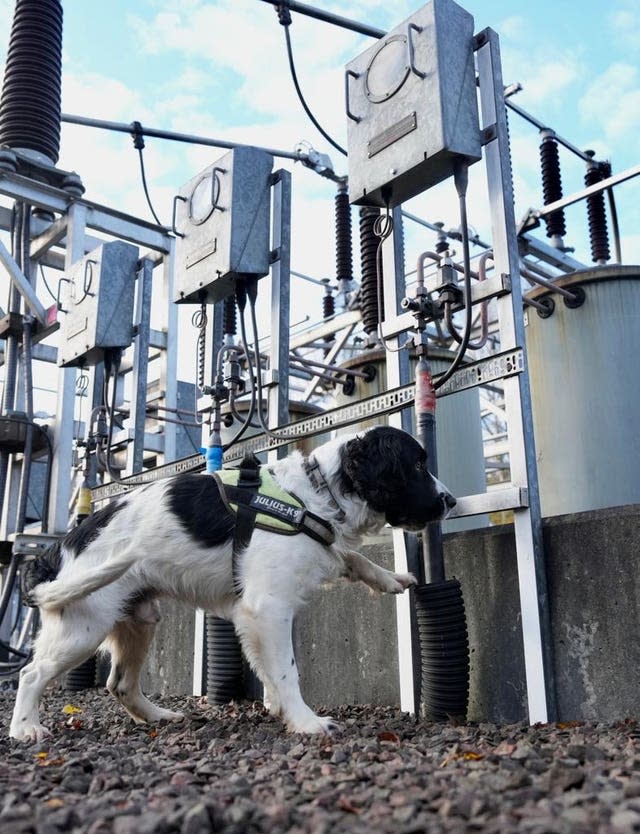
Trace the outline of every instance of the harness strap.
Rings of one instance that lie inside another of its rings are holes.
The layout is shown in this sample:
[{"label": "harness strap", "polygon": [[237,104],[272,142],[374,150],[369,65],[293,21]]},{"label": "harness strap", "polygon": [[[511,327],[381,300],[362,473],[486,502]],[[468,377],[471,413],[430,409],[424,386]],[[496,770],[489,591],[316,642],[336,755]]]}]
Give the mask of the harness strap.
[{"label": "harness strap", "polygon": [[[253,532],[257,511],[248,503],[239,500],[236,515],[236,522],[234,530],[232,550],[232,571],[234,588],[239,595],[242,591],[242,585],[239,575],[239,554],[249,545]],[[260,487],[260,461],[253,455],[247,455],[242,461],[240,467],[240,473],[237,484],[239,494],[250,494],[249,491],[258,491]]]}]

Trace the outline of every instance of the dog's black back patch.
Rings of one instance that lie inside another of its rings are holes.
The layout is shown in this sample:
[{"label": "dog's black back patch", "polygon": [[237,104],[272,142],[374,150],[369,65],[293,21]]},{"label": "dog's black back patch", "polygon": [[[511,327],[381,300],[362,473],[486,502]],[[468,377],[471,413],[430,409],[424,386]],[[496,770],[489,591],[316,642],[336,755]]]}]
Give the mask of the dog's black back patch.
[{"label": "dog's black back patch", "polygon": [[205,475],[181,474],[173,480],[167,492],[170,508],[179,519],[183,527],[197,543],[210,548],[223,543],[231,538],[235,524],[235,518],[226,506],[221,496],[217,481],[214,477]]},{"label": "dog's black back patch", "polygon": [[88,516],[82,523],[72,530],[66,535],[63,542],[65,549],[72,553],[77,557],[87,548],[90,543],[96,539],[102,529],[106,527],[118,511],[126,505],[127,501],[116,502],[114,501],[102,509]]}]

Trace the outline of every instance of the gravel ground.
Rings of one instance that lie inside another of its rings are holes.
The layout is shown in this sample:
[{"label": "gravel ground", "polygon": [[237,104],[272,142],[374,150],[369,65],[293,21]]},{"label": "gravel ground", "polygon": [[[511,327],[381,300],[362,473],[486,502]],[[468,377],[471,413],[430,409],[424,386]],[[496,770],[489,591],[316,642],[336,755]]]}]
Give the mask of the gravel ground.
[{"label": "gravel ground", "polygon": [[540,726],[476,724],[459,726],[421,722],[390,708],[356,706],[331,711],[342,727],[329,738],[291,735],[257,703],[211,708],[204,699],[177,697],[155,698],[162,705],[187,711],[181,723],[135,727],[114,700],[98,689],[83,693],[50,692],[44,702],[44,721],[55,733],[46,743],[21,744],[6,738],[14,694],[0,692],[2,723],[0,743],[0,831],[4,834],[75,832],[90,834],[198,834],[211,831],[238,834],[261,832],[301,834],[396,832],[478,832],[548,834],[575,832],[619,834],[640,830],[640,726],[633,720],[611,724],[573,722]]}]

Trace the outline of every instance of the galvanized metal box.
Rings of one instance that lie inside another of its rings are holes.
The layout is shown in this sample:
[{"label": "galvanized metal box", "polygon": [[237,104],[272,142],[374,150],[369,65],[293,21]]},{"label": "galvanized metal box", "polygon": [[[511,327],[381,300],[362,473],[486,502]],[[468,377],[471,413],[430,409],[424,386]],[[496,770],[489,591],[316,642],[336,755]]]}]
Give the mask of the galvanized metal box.
[{"label": "galvanized metal box", "polygon": [[133,319],[135,284],[139,251],[137,247],[121,241],[113,241],[101,245],[75,264],[66,276],[61,295],[61,336],[58,360],[60,366],[94,365],[103,359],[104,349],[115,347],[126,348],[131,344],[133,333]]},{"label": "galvanized metal box", "polygon": [[452,0],[432,0],[411,17],[347,65],[345,79],[348,126],[349,178],[350,201],[356,204],[394,207],[450,176],[456,160],[476,161],[482,156],[475,79],[473,42],[474,18]]},{"label": "galvanized metal box", "polygon": [[238,147],[207,168],[182,187],[176,200],[175,226],[178,236],[176,248],[176,289],[174,301],[188,303],[215,302],[234,292],[235,280],[243,275],[262,276],[268,274],[270,262],[270,177],[274,159],[266,152],[252,147]]}]

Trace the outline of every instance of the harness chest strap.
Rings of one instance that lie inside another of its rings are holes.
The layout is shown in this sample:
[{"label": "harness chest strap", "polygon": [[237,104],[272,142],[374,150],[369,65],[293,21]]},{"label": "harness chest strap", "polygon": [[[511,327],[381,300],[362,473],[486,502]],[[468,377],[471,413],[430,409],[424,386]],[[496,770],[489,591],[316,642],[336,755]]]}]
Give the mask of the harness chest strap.
[{"label": "harness chest strap", "polygon": [[233,565],[234,585],[239,592],[237,556],[249,545],[255,527],[284,535],[293,535],[304,533],[325,546],[330,546],[335,540],[335,534],[330,523],[308,510],[296,496],[282,490],[273,478],[268,469],[261,469],[259,461],[252,454],[243,460],[238,470],[223,470],[213,473],[218,483],[221,495],[228,509],[236,518],[233,541]]}]

